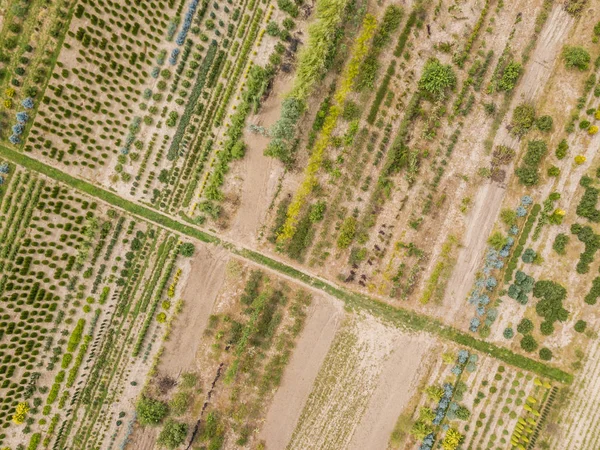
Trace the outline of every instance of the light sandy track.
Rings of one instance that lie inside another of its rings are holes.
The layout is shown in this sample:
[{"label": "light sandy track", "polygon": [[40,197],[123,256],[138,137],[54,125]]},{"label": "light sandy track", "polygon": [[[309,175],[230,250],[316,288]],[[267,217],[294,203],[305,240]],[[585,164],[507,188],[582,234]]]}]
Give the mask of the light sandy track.
[{"label": "light sandy track", "polygon": [[306,320],[306,325],[297,343],[290,361],[285,371],[282,383],[275,395],[266,416],[265,423],[261,431],[260,439],[266,440],[267,449],[284,449],[291,436],[303,407],[311,391],[315,379],[343,318],[343,306],[338,302],[315,296]]},{"label": "light sandy track", "polygon": [[191,269],[187,284],[182,295],[183,307],[172,326],[178,332],[173,334],[175,338],[164,343],[164,350],[158,370],[162,374],[167,374],[176,378],[184,371],[195,370],[195,358],[200,342],[199,336],[202,336],[217,297],[225,280],[225,273],[227,261],[229,257],[228,253],[222,249],[202,246],[198,248]]},{"label": "light sandy track", "polygon": [[[282,165],[277,159],[265,156],[264,151],[270,141],[270,138],[255,134],[246,129],[244,133],[244,141],[247,145],[246,155],[234,169],[242,179],[239,188],[239,207],[226,234],[240,239],[248,243],[256,244],[258,231],[265,220],[271,200],[274,196],[277,188],[277,183],[284,170]],[[276,122],[280,115],[283,98],[278,93],[288,91],[292,81],[292,76],[276,78],[270,96],[261,107],[259,114],[250,117],[247,122],[268,129]]]}]

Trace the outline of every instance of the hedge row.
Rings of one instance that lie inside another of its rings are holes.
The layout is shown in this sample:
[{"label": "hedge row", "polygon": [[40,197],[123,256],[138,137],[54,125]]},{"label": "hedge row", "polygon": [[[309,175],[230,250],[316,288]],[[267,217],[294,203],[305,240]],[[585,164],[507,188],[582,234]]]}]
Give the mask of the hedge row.
[{"label": "hedge row", "polygon": [[207,53],[198,71],[196,81],[188,99],[185,109],[180,120],[176,131],[172,139],[167,155],[169,161],[175,160],[179,152],[179,147],[184,135],[186,129],[190,121],[198,100],[204,87],[207,77],[217,50],[217,44],[214,39],[208,48]]},{"label": "hedge row", "polygon": [[367,118],[367,122],[372,125],[374,124],[378,112],[381,104],[387,92],[388,88],[391,78],[395,73],[395,69],[396,61],[392,60],[377,92],[375,98],[371,107]]}]

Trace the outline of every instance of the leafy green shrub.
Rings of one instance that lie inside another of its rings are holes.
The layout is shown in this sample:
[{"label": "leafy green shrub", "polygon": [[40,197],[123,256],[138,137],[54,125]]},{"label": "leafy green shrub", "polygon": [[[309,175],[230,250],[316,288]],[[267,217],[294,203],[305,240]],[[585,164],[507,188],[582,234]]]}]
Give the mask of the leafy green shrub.
[{"label": "leafy green shrub", "polygon": [[501,219],[506,226],[510,227],[516,224],[517,217],[516,213],[514,209],[508,208],[503,208],[500,214]]},{"label": "leafy green shrub", "polygon": [[537,254],[536,253],[533,249],[529,248],[524,251],[521,257],[522,261],[526,263],[532,263],[535,259]]},{"label": "leafy green shrub", "polygon": [[549,349],[544,347],[545,348],[540,349],[539,354],[540,359],[545,360],[543,361],[548,361],[552,359],[552,353]]},{"label": "leafy green shrub", "polygon": [[511,134],[518,136],[524,136],[533,126],[535,122],[535,109],[533,105],[529,103],[523,103],[514,108],[510,128],[511,126]]},{"label": "leafy green shrub", "polygon": [[587,226],[582,226],[578,224],[573,224],[571,227],[571,232],[577,235],[578,239],[585,244],[585,249],[580,255],[580,259],[576,267],[577,273],[583,274],[589,272],[589,265],[593,262],[594,256],[600,245],[600,235],[595,234],[591,227]]},{"label": "leafy green shrub", "polygon": [[534,279],[530,276],[521,271],[517,271],[515,278],[515,283],[510,286],[508,290],[508,296],[514,299],[518,302],[523,305],[527,304],[528,300],[527,294],[532,291],[534,283]]},{"label": "leafy green shrub", "polygon": [[575,323],[574,327],[575,331],[579,333],[583,333],[585,331],[587,324],[587,322],[583,320],[579,320]]},{"label": "leafy green shrub", "polygon": [[520,322],[517,327],[517,331],[520,333],[525,335],[530,333],[533,329],[534,327],[532,321],[526,318],[523,318]]},{"label": "leafy green shrub", "polygon": [[576,209],[576,214],[579,216],[584,217],[591,221],[596,223],[600,222],[600,211],[596,207],[600,193],[600,190],[591,186],[585,182],[586,178],[582,178],[580,184],[585,187],[584,193]]},{"label": "leafy green shrub", "polygon": [[354,239],[356,232],[356,228],[357,222],[355,218],[351,216],[345,219],[340,228],[340,233],[337,242],[337,246],[340,248],[347,248],[351,244]]},{"label": "leafy green shrub", "polygon": [[558,160],[559,159],[560,160],[565,158],[567,154],[567,151],[569,147],[567,142],[566,139],[562,139],[557,148],[555,153]]},{"label": "leafy green shrub", "polygon": [[547,323],[552,324],[557,320],[563,322],[567,320],[569,312],[563,308],[562,302],[566,297],[566,289],[556,282],[549,280],[540,280],[535,283],[533,290],[533,296],[540,299],[536,305],[536,311],[538,315],[544,318]]},{"label": "leafy green shrub", "polygon": [[309,216],[311,222],[317,222],[321,221],[324,217],[324,215],[326,208],[326,203],[323,199],[322,201],[318,201],[318,202],[311,206],[311,208]]},{"label": "leafy green shrub", "polygon": [[297,5],[291,0],[277,0],[277,4],[280,10],[284,11],[292,17],[295,18],[297,17],[299,13],[299,9]]},{"label": "leafy green shrub", "polygon": [[522,339],[520,343],[522,349],[528,352],[531,352],[537,349],[538,345],[537,341],[531,336],[532,335],[526,334]]},{"label": "leafy green shrub", "polygon": [[536,126],[540,131],[544,132],[548,132],[552,130],[553,126],[553,121],[552,117],[548,115],[543,115],[545,116],[540,116],[536,121]]},{"label": "leafy green shrub", "polygon": [[588,51],[582,47],[576,46],[566,46],[563,50],[562,56],[565,62],[565,66],[569,69],[577,69],[581,71],[585,71],[589,68],[589,64],[591,60],[591,57]]},{"label": "leafy green shrub", "polygon": [[439,99],[444,98],[448,90],[451,90],[455,87],[457,79],[451,65],[444,65],[438,60],[432,57],[426,64],[424,68],[423,73],[419,82],[419,88],[434,99]]},{"label": "leafy green shrub", "polygon": [[550,166],[547,170],[547,175],[550,177],[558,177],[560,174],[560,168],[556,166],[552,165],[554,166]]},{"label": "leafy green shrub", "polygon": [[514,335],[514,331],[511,327],[507,327],[503,332],[503,334],[504,338],[509,339],[511,339]]},{"label": "leafy green shrub", "polygon": [[158,444],[166,447],[169,449],[174,449],[178,447],[183,444],[186,438],[188,428],[186,423],[177,422],[173,420],[168,420],[165,424],[158,437],[157,442]]},{"label": "leafy green shrub", "polygon": [[500,231],[495,231],[488,239],[488,244],[494,248],[496,250],[501,250],[506,244],[507,239],[506,238]]},{"label": "leafy green shrub", "polygon": [[515,173],[518,178],[520,183],[526,186],[533,186],[538,184],[539,180],[539,173],[537,167],[527,166],[521,166],[515,170]]},{"label": "leafy green shrub", "polygon": [[166,403],[153,399],[149,397],[143,396],[138,402],[136,406],[137,417],[141,425],[157,425],[164,419],[168,412],[168,407]]},{"label": "leafy green shrub", "polygon": [[511,91],[515,87],[518,80],[523,71],[523,67],[519,62],[511,61],[504,69],[501,78],[498,83],[498,89],[501,91]]},{"label": "leafy green shrub", "polygon": [[547,152],[547,146],[545,142],[541,140],[532,140],[528,142],[527,151],[523,159],[525,164],[535,166],[539,165],[541,161]]},{"label": "leafy green shrub", "polygon": [[561,255],[565,255],[566,253],[566,245],[568,244],[569,240],[569,236],[563,233],[559,233],[555,238],[554,242],[552,247],[557,254]]},{"label": "leafy green shrub", "polygon": [[83,334],[83,330],[85,325],[85,319],[79,319],[69,339],[67,346],[67,352],[74,352],[79,344],[81,340]]},{"label": "leafy green shrub", "polygon": [[598,302],[597,301],[600,296],[600,277],[596,277],[593,281],[590,290],[584,299],[585,303],[590,305],[594,305]]}]

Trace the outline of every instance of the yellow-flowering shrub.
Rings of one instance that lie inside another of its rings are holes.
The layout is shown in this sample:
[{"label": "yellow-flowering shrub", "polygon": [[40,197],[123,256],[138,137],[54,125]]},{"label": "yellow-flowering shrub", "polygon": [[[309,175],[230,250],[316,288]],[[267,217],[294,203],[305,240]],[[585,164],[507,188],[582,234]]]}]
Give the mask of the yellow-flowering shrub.
[{"label": "yellow-flowering shrub", "polygon": [[29,412],[29,407],[27,403],[23,402],[22,402],[17,405],[14,415],[13,413],[12,421],[17,425],[21,424],[25,421],[27,413]]}]

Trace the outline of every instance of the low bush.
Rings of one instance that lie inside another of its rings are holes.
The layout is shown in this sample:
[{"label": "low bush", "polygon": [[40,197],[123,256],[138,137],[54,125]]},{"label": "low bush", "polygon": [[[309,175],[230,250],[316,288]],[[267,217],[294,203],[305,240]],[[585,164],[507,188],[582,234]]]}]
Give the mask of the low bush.
[{"label": "low bush", "polygon": [[136,405],[136,411],[139,423],[142,425],[158,425],[166,416],[168,412],[168,408],[167,404],[149,397],[143,396]]},{"label": "low bush", "polygon": [[591,57],[588,51],[582,47],[576,46],[566,46],[563,50],[562,56],[565,62],[565,66],[569,69],[577,69],[583,71],[588,70]]},{"label": "low bush", "polygon": [[535,123],[535,109],[533,105],[529,103],[523,103],[514,108],[510,126],[511,134],[518,136],[523,136],[529,132]]},{"label": "low bush", "polygon": [[569,236],[563,233],[559,233],[556,237],[553,244],[553,248],[556,253],[560,255],[565,255],[566,253],[566,247],[569,241]]},{"label": "low bush", "polygon": [[575,331],[579,333],[583,333],[585,331],[587,324],[587,322],[583,320],[579,320],[575,323],[574,327]]},{"label": "low bush", "polygon": [[545,348],[540,349],[539,354],[540,359],[545,360],[543,361],[548,361],[552,359],[552,353],[549,349],[544,347]]}]

